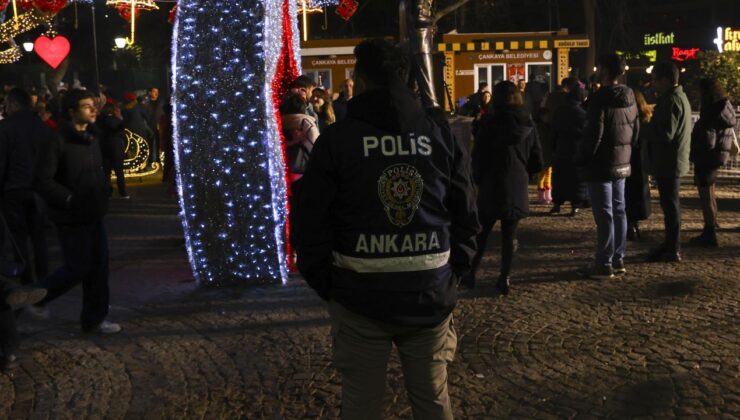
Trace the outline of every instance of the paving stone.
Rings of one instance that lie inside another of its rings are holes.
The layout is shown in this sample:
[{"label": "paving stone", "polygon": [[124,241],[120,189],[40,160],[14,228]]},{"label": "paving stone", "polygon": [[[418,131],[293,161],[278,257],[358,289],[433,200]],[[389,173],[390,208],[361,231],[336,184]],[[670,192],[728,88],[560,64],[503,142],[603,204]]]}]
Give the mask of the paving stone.
[{"label": "paving stone", "polygon": [[[482,265],[478,289],[461,293],[455,317],[459,338],[456,360],[449,369],[451,399],[456,418],[639,418],[703,417],[735,419],[740,415],[740,319],[740,252],[740,185],[718,187],[722,247],[710,250],[685,247],[683,264],[647,264],[641,258],[662,236],[662,214],[654,199],[654,216],[642,224],[645,240],[628,244],[628,275],[611,281],[584,280],[574,270],[591,259],[595,236],[594,222],[587,211],[575,217],[545,215],[546,207],[533,205],[533,216],[521,223],[520,246],[514,265],[512,293],[504,298],[494,291],[499,259],[499,233],[493,234]],[[167,198],[161,186],[133,185],[134,198],[128,202],[114,201],[107,222],[111,246],[111,318],[123,324],[124,332],[114,337],[80,335],[77,325],[80,296],[78,288],[51,305],[54,320],[39,323],[22,316],[21,370],[0,375],[0,418],[144,418],[283,419],[340,417],[341,378],[331,365],[331,343],[326,305],[296,276],[286,284],[214,289],[194,285],[183,247],[176,203]],[[390,360],[384,417],[391,419],[412,418],[397,355]],[[701,230],[701,215],[694,187],[684,186],[682,193],[685,239]],[[59,263],[59,248],[49,231],[54,267]]]}]

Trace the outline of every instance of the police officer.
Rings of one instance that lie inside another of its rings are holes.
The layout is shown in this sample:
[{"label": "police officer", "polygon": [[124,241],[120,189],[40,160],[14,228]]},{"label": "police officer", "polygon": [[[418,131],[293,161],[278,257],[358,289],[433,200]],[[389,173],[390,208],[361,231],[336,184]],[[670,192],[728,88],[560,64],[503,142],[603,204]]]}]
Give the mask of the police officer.
[{"label": "police officer", "polygon": [[456,336],[451,313],[456,304],[458,279],[469,271],[476,246],[475,237],[479,228],[467,149],[455,139],[441,113],[425,112],[402,81],[407,77],[408,62],[399,49],[382,40],[368,40],[356,46],[355,97],[349,102],[347,119],[328,127],[315,144],[296,207],[297,221],[298,267],[309,285],[329,304],[334,347],[333,362],[342,374],[342,416],[346,419],[381,419],[387,361],[393,344],[398,348],[409,398],[416,419],[452,419],[447,386],[447,365],[453,358],[456,347]]}]

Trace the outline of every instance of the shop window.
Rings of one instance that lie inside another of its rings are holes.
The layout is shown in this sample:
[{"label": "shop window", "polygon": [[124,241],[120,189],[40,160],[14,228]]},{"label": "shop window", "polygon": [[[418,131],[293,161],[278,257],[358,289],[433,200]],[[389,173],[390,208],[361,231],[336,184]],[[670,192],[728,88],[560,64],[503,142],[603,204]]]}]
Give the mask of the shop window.
[{"label": "shop window", "polygon": [[475,65],[474,78],[474,85],[472,91],[477,92],[479,84],[484,82],[488,84],[490,90],[499,82],[505,80],[505,70],[506,66],[503,64],[479,64]]},{"label": "shop window", "polygon": [[304,74],[312,78],[316,83],[318,87],[325,89],[331,89],[332,83],[331,74],[332,74],[330,69],[313,69],[309,70],[304,70]]},{"label": "shop window", "polygon": [[526,79],[528,84],[534,83],[543,86],[546,92],[550,92],[552,89],[551,83],[552,79],[551,73],[552,69],[552,65],[549,63],[527,63],[526,68]]}]

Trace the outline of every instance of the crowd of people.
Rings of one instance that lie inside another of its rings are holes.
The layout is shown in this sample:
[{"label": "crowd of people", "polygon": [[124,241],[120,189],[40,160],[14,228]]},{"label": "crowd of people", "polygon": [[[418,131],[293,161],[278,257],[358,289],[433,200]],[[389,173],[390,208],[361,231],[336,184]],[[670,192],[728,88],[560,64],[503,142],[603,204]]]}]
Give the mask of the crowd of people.
[{"label": "crowd of people", "polygon": [[[332,321],[335,366],[342,372],[342,410],[345,418],[378,417],[384,394],[385,369],[392,343],[398,348],[415,418],[452,418],[445,369],[454,356],[456,339],[452,316],[459,286],[473,288],[491,229],[501,224],[502,255],[496,288],[509,295],[518,228],[530,212],[529,183],[536,180],[540,202],[554,205],[549,212],[556,215],[567,202],[574,217],[582,208],[591,208],[597,232],[594,260],[578,272],[593,279],[611,279],[626,273],[627,238],[640,238],[639,222],[650,216],[650,175],[657,186],[664,215],[665,240],[646,257],[652,262],[681,262],[680,180],[692,161],[704,217],[704,230],[691,244],[717,247],[716,171],[729,160],[735,141],[736,112],[717,80],[702,80],[700,118],[692,127],[690,106],[673,63],[660,63],[653,70],[656,105],[648,105],[643,92],[620,83],[625,71],[625,61],[613,53],[599,57],[597,77],[586,84],[569,77],[551,95],[527,95],[527,83],[499,82],[491,90],[483,84],[464,107],[465,112],[475,117],[473,147],[453,136],[445,113],[439,108],[423,109],[417,93],[409,87],[409,58],[386,40],[369,40],[356,46],[355,80],[346,79],[337,95],[318,86],[310,76],[296,77],[279,107],[290,181],[292,263],[327,304]],[[72,89],[49,99],[16,87],[5,91],[3,119],[0,123],[0,247],[0,345],[3,369],[15,365],[18,342],[15,308],[21,307],[35,318],[49,318],[47,304],[82,283],[81,327],[84,332],[115,334],[122,326],[108,320],[108,242],[103,221],[112,192],[111,171],[116,173],[119,197],[128,199],[123,171],[127,128],[147,138],[155,163],[162,149],[171,163],[172,149],[170,107],[154,87],[144,95],[126,94],[121,103],[83,89]],[[55,224],[63,257],[63,265],[49,274],[44,228],[47,218]],[[165,166],[164,181],[173,182],[173,168]],[[20,278],[20,287],[6,278]]]},{"label": "crowd of people", "polygon": [[[143,136],[152,151],[149,164],[159,161],[160,143],[167,151],[172,145],[168,106],[155,87],[142,94],[127,93],[119,102],[110,95],[96,94],[84,89],[60,89],[54,96],[8,86],[2,92],[3,113],[0,123],[0,243],[3,253],[0,262],[0,330],[1,369],[16,365],[16,353],[19,343],[15,319],[23,310],[36,319],[48,319],[50,315],[47,304],[81,283],[83,294],[80,320],[82,331],[107,334],[120,332],[120,325],[107,320],[109,302],[108,279],[108,242],[102,220],[113,192],[110,176],[115,173],[119,199],[131,199],[126,189],[124,166],[128,144],[126,129]],[[50,273],[45,231],[48,223],[55,225],[63,257],[63,265]],[[166,166],[163,181],[174,183],[174,171]]]},{"label": "crowd of people", "polygon": [[[631,88],[619,82],[625,72],[625,62],[614,54],[601,57],[596,78],[590,78],[588,86],[574,77],[564,79],[558,89],[546,96],[532,110],[524,82],[517,85],[520,98],[513,100],[514,106],[504,107],[506,96],[514,93],[513,83],[504,81],[497,84],[491,92],[484,82],[461,108],[462,114],[474,117],[473,126],[475,140],[472,159],[479,191],[478,205],[483,229],[478,238],[479,247],[474,266],[480,259],[492,223],[486,223],[486,213],[493,211],[502,223],[502,261],[498,288],[508,293],[512,251],[516,247],[515,230],[519,220],[527,214],[526,171],[537,178],[540,204],[552,204],[551,214],[559,214],[564,203],[570,203],[573,217],[583,208],[591,207],[597,228],[597,250],[593,264],[578,271],[583,275],[603,279],[626,273],[624,262],[627,240],[639,240],[640,223],[651,215],[650,176],[657,187],[665,222],[665,240],[646,257],[650,261],[681,262],[681,212],[679,196],[680,178],[688,173],[690,162],[694,164],[694,181],[698,189],[704,217],[704,228],[701,235],[690,239],[690,245],[717,247],[717,211],[715,187],[718,168],[728,162],[733,144],[737,144],[734,132],[736,122],[734,109],[720,83],[712,78],[700,82],[701,110],[698,121],[692,126],[692,109],[679,81],[680,71],[670,61],[656,65],[652,73],[654,80],[650,85]],[[528,142],[522,139],[516,146],[509,145],[528,127],[541,146],[542,168],[536,166],[522,149],[513,158],[503,158]],[[502,119],[513,110],[526,115],[518,124]],[[462,282],[472,287],[475,283],[475,268]],[[657,96],[655,105],[647,104],[646,95]],[[490,203],[495,194],[502,195],[496,203]]]},{"label": "crowd of people", "polygon": [[309,100],[312,86],[294,85],[297,90],[286,99],[284,128],[287,132],[306,126],[307,134],[298,136],[305,148],[289,154],[289,167],[297,170],[292,209],[298,268],[309,285],[327,302],[332,328],[334,365],[342,374],[342,414],[344,418],[380,418],[387,361],[393,344],[398,350],[414,419],[452,419],[445,368],[455,355],[456,337],[452,317],[458,287],[476,287],[476,276],[491,229],[501,223],[501,263],[496,287],[503,295],[510,294],[513,257],[518,247],[517,230],[530,211],[529,183],[536,180],[541,204],[551,203],[554,215],[569,201],[573,217],[583,208],[591,208],[597,232],[594,260],[577,271],[581,276],[602,280],[626,274],[627,238],[640,239],[639,222],[650,216],[650,175],[657,186],[664,220],[664,241],[646,256],[650,262],[681,262],[681,230],[680,181],[692,163],[704,213],[704,231],[690,243],[717,247],[715,183],[718,169],[728,161],[735,138],[735,110],[717,80],[703,80],[700,119],[692,126],[692,111],[679,80],[679,69],[671,62],[655,65],[653,73],[657,103],[648,106],[644,92],[619,83],[625,72],[625,61],[614,53],[599,57],[597,74],[586,83],[568,77],[551,95],[527,95],[527,84],[501,80],[491,90],[484,83],[461,109],[473,118],[474,141],[470,155],[466,139],[454,139],[449,124],[438,108],[426,109],[406,80],[408,67],[400,51],[384,41],[365,41],[356,47],[355,96],[348,104],[347,117],[315,133]]}]

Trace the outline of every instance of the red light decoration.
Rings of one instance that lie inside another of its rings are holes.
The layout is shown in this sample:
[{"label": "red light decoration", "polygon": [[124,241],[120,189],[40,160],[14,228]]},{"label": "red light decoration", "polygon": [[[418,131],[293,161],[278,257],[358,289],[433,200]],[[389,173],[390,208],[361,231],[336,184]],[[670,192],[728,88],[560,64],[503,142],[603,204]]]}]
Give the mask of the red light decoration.
[{"label": "red light decoration", "polygon": [[701,50],[698,48],[684,49],[673,47],[672,50],[672,59],[676,61],[680,61],[681,62],[689,60],[698,60],[697,53]]},{"label": "red light decoration", "polygon": [[17,3],[19,7],[25,10],[29,10],[34,8],[40,11],[49,13],[56,14],[64,8],[67,4],[69,0],[21,0]]},{"label": "red light decoration", "polygon": [[55,69],[61,64],[68,55],[70,51],[70,44],[67,38],[63,36],[57,36],[52,39],[45,36],[40,36],[34,43],[34,49],[41,59],[45,61],[50,66]]},{"label": "red light decoration", "polygon": [[358,8],[358,2],[355,0],[341,0],[340,4],[337,7],[336,12],[343,20],[349,21],[356,12]]}]

